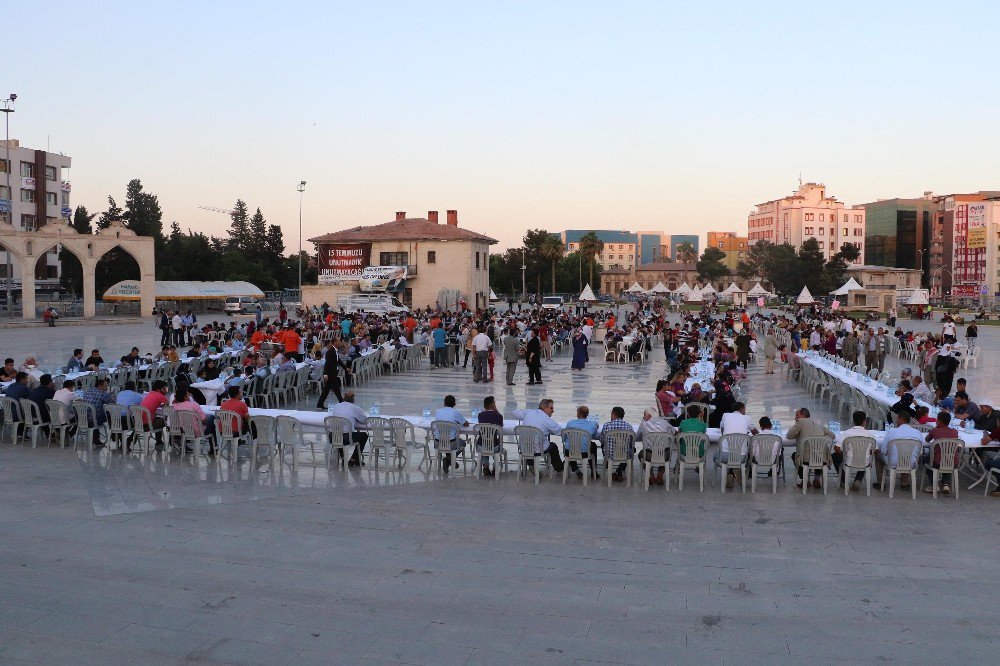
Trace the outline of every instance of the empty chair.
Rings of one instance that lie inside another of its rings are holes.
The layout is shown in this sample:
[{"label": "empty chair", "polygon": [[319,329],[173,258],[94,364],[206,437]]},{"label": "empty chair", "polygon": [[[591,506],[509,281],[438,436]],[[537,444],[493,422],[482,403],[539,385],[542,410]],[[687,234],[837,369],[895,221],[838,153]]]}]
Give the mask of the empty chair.
[{"label": "empty chair", "polygon": [[256,467],[260,447],[267,447],[267,459],[273,459],[273,454],[277,451],[276,442],[276,435],[277,429],[275,417],[261,415],[251,416],[251,425],[250,429],[252,441],[251,460],[252,467]]},{"label": "empty chair", "polygon": [[704,491],[705,463],[705,452],[709,443],[709,439],[706,433],[686,432],[675,435],[679,453],[678,462],[678,490],[683,490],[684,471],[688,468],[696,469],[699,473],[699,481],[700,491]]},{"label": "empty chair", "polygon": [[634,470],[634,451],[635,433],[630,430],[611,430],[604,433],[604,453],[608,486],[611,487],[613,468],[624,466],[626,486],[630,488]]},{"label": "empty chair", "polygon": [[368,432],[369,436],[368,445],[368,456],[374,467],[377,468],[380,455],[384,459],[387,468],[389,465],[389,459],[390,449],[394,448],[392,442],[392,427],[389,419],[382,417],[367,417],[365,424],[365,428]]},{"label": "empty chair", "polygon": [[725,449],[725,459],[720,455],[718,469],[721,473],[721,491],[725,494],[727,477],[730,470],[738,471],[740,478],[743,492],[745,493],[746,485],[746,477],[745,470],[750,441],[750,435],[743,433],[732,433],[722,435],[720,439],[720,453]]},{"label": "empty chair", "polygon": [[503,454],[503,430],[501,426],[494,424],[481,423],[473,425],[475,451],[477,460],[473,462],[480,475],[488,469],[489,463],[493,463],[494,474],[495,480],[499,481]]},{"label": "empty chair", "polygon": [[4,439],[5,433],[9,430],[13,432],[11,442],[15,444],[21,436],[24,427],[24,423],[21,410],[14,399],[0,395],[0,415],[2,415],[2,423],[0,423],[0,444]]},{"label": "empty chair", "polygon": [[[326,416],[324,420],[324,429],[330,449],[330,458],[336,456],[338,466],[342,464],[345,472],[347,470],[348,462],[356,446],[353,440],[354,429],[352,421],[346,418],[337,416]],[[330,461],[328,458],[328,467]]]},{"label": "empty chair", "polygon": [[94,443],[94,435],[100,436],[100,429],[97,424],[96,410],[94,406],[81,400],[76,400],[72,402],[72,408],[74,412],[77,428],[75,440],[79,440],[82,437],[88,446],[93,448]]},{"label": "empty chair", "polygon": [[[539,481],[540,465],[547,460],[545,452],[547,439],[540,429],[532,426],[519,425],[514,428],[514,433],[519,457],[518,464],[518,481],[523,473],[533,468],[536,485]],[[540,453],[536,453],[536,449],[540,450]]]},{"label": "empty chair", "polygon": [[217,444],[221,456],[228,449],[230,464],[238,464],[239,445],[249,445],[251,441],[250,432],[242,432],[243,423],[241,415],[235,412],[226,410],[220,410],[216,413],[215,422]]},{"label": "empty chair", "polygon": [[643,449],[641,456],[645,489],[649,491],[649,484],[653,469],[658,467],[664,475],[665,483],[665,489],[669,492],[670,478],[669,468],[673,436],[664,432],[645,432],[642,439]]},{"label": "empty chair", "polygon": [[406,420],[398,417],[394,417],[389,419],[391,427],[391,440],[394,459],[400,469],[404,468],[408,460],[409,447],[415,440],[413,425]]},{"label": "empty chair", "polygon": [[588,478],[596,474],[596,461],[590,460],[591,433],[585,430],[577,428],[564,428],[560,435],[564,445],[565,454],[563,472],[563,481],[565,485],[572,462],[584,467],[583,476],[583,485],[587,486]]},{"label": "empty chair", "polygon": [[890,462],[894,452],[896,460],[894,465],[889,463],[883,472],[883,477],[879,482],[884,489],[884,474],[889,473],[889,497],[893,498],[894,494],[896,476],[906,474],[910,475],[912,499],[916,499],[917,485],[917,472],[916,455],[922,448],[923,442],[916,439],[896,439],[889,442]]},{"label": "empty chair", "polygon": [[841,446],[844,456],[841,468],[843,479],[845,495],[847,495],[854,482],[850,480],[858,473],[863,473],[866,495],[870,497],[873,456],[876,446],[876,441],[873,437],[859,436],[852,436],[844,439]]},{"label": "empty chair", "polygon": [[827,494],[826,472],[831,462],[829,451],[831,439],[824,435],[815,435],[817,436],[804,437],[798,447],[800,456],[798,462],[802,469],[803,481],[802,486],[804,495],[809,487],[809,478],[813,472],[820,472],[823,495]]},{"label": "empty chair", "polygon": [[751,492],[755,493],[756,480],[759,470],[768,469],[772,479],[772,492],[776,494],[780,462],[783,455],[783,441],[781,436],[776,434],[759,434],[752,437],[750,442],[751,468]]}]

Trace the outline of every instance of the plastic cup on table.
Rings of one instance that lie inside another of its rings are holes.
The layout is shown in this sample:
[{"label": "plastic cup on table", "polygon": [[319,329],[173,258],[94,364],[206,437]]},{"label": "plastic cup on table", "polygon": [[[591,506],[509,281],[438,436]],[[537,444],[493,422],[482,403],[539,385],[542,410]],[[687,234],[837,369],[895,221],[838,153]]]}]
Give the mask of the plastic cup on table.
[{"label": "plastic cup on table", "polygon": [[425,408],[423,411],[423,417],[428,419],[430,418],[432,413],[430,408]]}]

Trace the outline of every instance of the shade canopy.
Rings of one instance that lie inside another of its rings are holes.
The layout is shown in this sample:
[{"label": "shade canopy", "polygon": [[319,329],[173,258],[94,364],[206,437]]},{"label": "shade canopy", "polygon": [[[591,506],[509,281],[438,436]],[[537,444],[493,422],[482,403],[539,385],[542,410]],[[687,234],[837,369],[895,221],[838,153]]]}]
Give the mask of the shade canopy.
[{"label": "shade canopy", "polygon": [[657,284],[652,287],[650,291],[652,293],[663,294],[667,294],[671,292],[662,282],[657,282]]},{"label": "shade canopy", "polygon": [[753,297],[768,296],[771,294],[761,286],[760,282],[758,282],[747,292],[748,296]]},{"label": "shade canopy", "polygon": [[705,295],[716,293],[716,289],[709,283],[706,283],[705,286],[700,289],[701,293]]},{"label": "shade canopy", "polygon": [[496,292],[492,289],[491,288],[489,298],[491,302],[500,300],[495,293]]},{"label": "shade canopy", "polygon": [[688,292],[685,296],[684,300],[687,302],[701,302],[703,299],[701,291],[698,289],[693,289]]},{"label": "shade canopy", "polygon": [[737,293],[743,293],[743,290],[742,290],[734,284],[736,283],[732,283],[721,293],[727,295],[731,295]]},{"label": "shade canopy", "polygon": [[815,302],[807,286],[804,286],[802,290],[796,300],[796,303],[802,305],[811,304]]},{"label": "shade canopy", "polygon": [[645,293],[645,289],[636,281],[626,292],[633,293]]},{"label": "shade canopy", "polygon": [[685,282],[675,290],[675,293],[681,294],[683,295],[691,292],[692,288]]},{"label": "shade canopy", "polygon": [[593,291],[591,287],[588,283],[584,288],[579,297],[579,300],[585,302],[592,302],[597,300],[597,298]]},{"label": "shade canopy", "polygon": [[[154,291],[156,301],[222,300],[228,297],[246,296],[260,298],[264,297],[264,292],[251,283],[242,281],[156,281]],[[110,287],[103,295],[104,301],[140,301],[140,283],[136,280],[123,280]]]},{"label": "shade canopy", "polygon": [[864,289],[852,276],[843,286],[830,293],[833,295],[841,296],[846,295],[851,291],[860,290]]}]

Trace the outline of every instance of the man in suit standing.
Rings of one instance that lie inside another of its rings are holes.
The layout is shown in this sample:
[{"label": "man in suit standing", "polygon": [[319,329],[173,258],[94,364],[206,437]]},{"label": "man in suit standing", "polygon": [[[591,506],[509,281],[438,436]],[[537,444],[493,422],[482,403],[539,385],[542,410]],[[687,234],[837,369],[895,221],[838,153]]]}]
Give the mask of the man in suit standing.
[{"label": "man in suit standing", "polygon": [[529,378],[528,385],[542,384],[541,373],[541,346],[537,327],[532,327],[529,340],[526,346],[526,364],[528,368]]},{"label": "man in suit standing", "polygon": [[351,373],[351,369],[345,362],[341,361],[333,340],[329,340],[327,345],[323,370],[323,387],[317,403],[317,408],[324,409],[327,397],[332,389],[339,402],[344,402],[341,392],[341,384],[338,372],[338,368],[343,368],[346,373]]},{"label": "man in suit standing", "polygon": [[518,363],[519,357],[518,349],[520,344],[518,339],[513,333],[512,329],[508,329],[502,340],[504,361],[506,365],[506,385],[514,385],[513,377]]}]

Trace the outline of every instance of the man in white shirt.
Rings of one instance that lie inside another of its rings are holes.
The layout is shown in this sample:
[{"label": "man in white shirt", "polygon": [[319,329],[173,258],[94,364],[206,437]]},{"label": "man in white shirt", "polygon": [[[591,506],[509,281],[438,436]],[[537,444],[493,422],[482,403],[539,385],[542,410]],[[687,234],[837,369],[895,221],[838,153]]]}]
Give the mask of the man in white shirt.
[{"label": "man in white shirt", "polygon": [[[848,437],[871,437],[870,432],[864,427],[868,416],[864,411],[853,411],[852,418],[853,427],[841,432],[834,442],[831,458],[839,473],[843,464],[853,465],[851,450],[843,450],[842,444]],[[864,472],[857,472],[852,485],[852,490],[856,491],[860,489],[860,484],[864,477]]]},{"label": "man in white shirt", "polygon": [[[895,440],[904,439],[914,439],[922,443],[925,435],[910,425],[910,414],[905,411],[900,411],[894,414],[894,426],[886,431],[882,441],[878,446],[878,450],[875,457],[876,473],[877,478],[882,478],[886,465],[893,467],[898,464],[898,450],[889,444]],[[918,455],[921,451],[921,446],[914,448],[911,458],[911,464],[916,465]],[[901,483],[900,489],[909,488],[908,484],[904,487]],[[903,478],[908,481],[908,476]]]},{"label": "man in white shirt", "polygon": [[954,343],[957,341],[956,334],[956,326],[953,321],[947,321],[943,324],[942,333],[945,342]]},{"label": "man in white shirt", "polygon": [[589,344],[593,342],[593,327],[589,324],[585,324],[582,328],[582,333],[587,339]]},{"label": "man in white shirt", "polygon": [[[751,420],[745,415],[746,407],[743,402],[735,402],[734,411],[723,414],[720,423],[721,434],[746,434],[750,435],[757,434],[758,430],[753,425]],[[729,451],[727,438],[721,438],[719,449],[712,458],[717,465],[728,461]],[[727,482],[727,488],[732,488],[737,479],[731,470]]]},{"label": "man in white shirt", "polygon": [[537,409],[525,410],[516,410],[512,413],[514,418],[521,421],[522,425],[531,426],[539,429],[543,436],[535,441],[533,447],[535,455],[548,454],[553,471],[560,474],[564,465],[559,453],[558,446],[549,440],[549,435],[560,435],[562,428],[552,417],[554,410],[554,401],[550,399],[541,399]]},{"label": "man in white shirt", "polygon": [[53,399],[61,402],[70,407],[72,403],[76,398],[76,395],[74,389],[75,382],[72,380],[65,380],[62,387],[55,392]]},{"label": "man in white shirt", "polygon": [[489,354],[493,346],[492,341],[485,331],[485,326],[484,330],[480,332],[472,338],[474,382],[489,382],[488,364]]},{"label": "man in white shirt", "polygon": [[[344,400],[335,404],[329,411],[328,415],[346,418],[351,422],[355,429],[351,439],[356,445],[353,455],[348,463],[349,467],[357,467],[363,464],[361,460],[361,455],[369,436],[367,432],[358,429],[365,427],[366,416],[363,410],[354,404],[355,396],[354,391],[348,391],[344,393]],[[349,444],[348,435],[344,434],[344,444]]]},{"label": "man in white shirt", "polygon": [[934,398],[933,393],[927,383],[923,382],[922,377],[915,375],[911,379],[911,383],[912,387],[910,393],[916,400],[928,403],[934,403]]},{"label": "man in white shirt", "polygon": [[179,346],[184,344],[183,333],[183,320],[179,312],[174,314],[171,323],[174,339],[174,344]]}]

